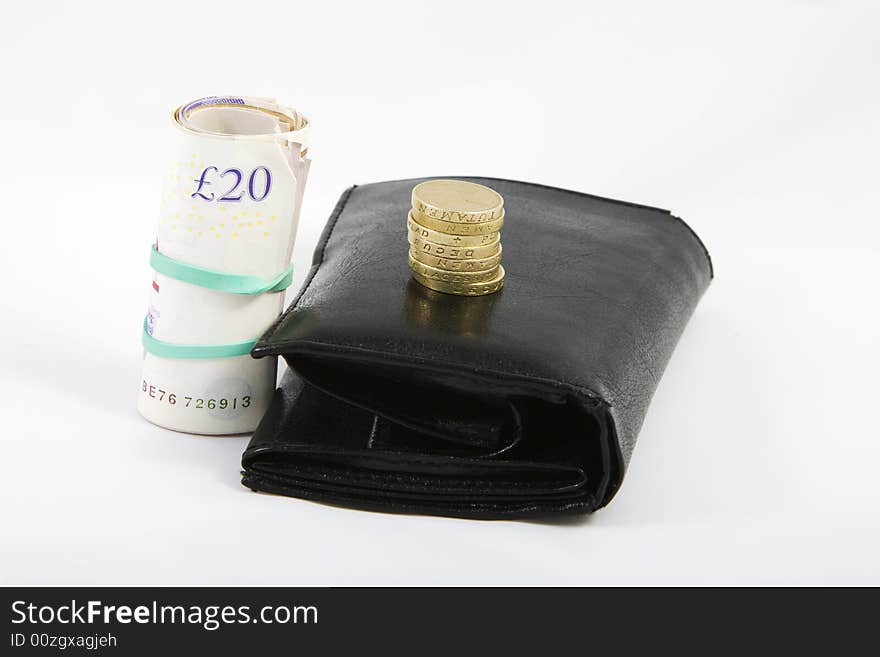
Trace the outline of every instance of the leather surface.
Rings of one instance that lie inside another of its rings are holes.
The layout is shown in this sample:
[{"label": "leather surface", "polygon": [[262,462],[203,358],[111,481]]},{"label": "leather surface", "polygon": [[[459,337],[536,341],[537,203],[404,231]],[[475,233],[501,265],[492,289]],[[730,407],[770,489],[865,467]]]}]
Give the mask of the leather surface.
[{"label": "leather surface", "polygon": [[355,186],[343,194],[318,245],[308,279],[292,305],[254,347],[253,356],[282,355],[291,367],[243,457],[243,483],[253,489],[370,509],[488,518],[589,512],[607,504],[619,488],[653,392],[688,319],[713,276],[706,248],[686,224],[666,211],[533,184],[488,178],[465,178],[495,188],[505,199],[506,220],[502,235],[506,284],[500,293],[473,299],[430,291],[412,280],[407,264],[406,218],[412,188],[423,178]]}]

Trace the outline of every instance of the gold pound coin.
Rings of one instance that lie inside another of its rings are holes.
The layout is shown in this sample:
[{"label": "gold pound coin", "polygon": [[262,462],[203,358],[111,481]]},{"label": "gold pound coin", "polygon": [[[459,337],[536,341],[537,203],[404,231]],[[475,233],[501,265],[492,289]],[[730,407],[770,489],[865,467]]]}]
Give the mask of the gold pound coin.
[{"label": "gold pound coin", "polygon": [[497,276],[497,268],[493,268],[485,271],[450,271],[427,265],[414,259],[411,253],[408,257],[409,265],[411,269],[426,279],[435,280],[450,283],[478,283],[485,282],[492,279]]},{"label": "gold pound coin", "polygon": [[408,216],[407,223],[408,228],[413,236],[421,237],[423,240],[438,244],[451,246],[468,247],[484,246],[495,243],[499,240],[499,235],[497,232],[477,235],[451,235],[423,226],[416,222],[410,212]]},{"label": "gold pound coin", "polygon": [[504,213],[502,212],[500,216],[492,220],[478,223],[469,223],[448,221],[432,218],[416,211],[411,211],[410,216],[413,220],[422,226],[449,235],[461,235],[465,236],[495,233],[502,229],[504,221]]},{"label": "gold pound coin", "polygon": [[474,259],[456,259],[425,253],[414,248],[411,248],[410,253],[413,259],[426,265],[440,269],[456,272],[477,272],[495,269],[500,264],[501,258],[501,250],[499,245],[497,253],[486,258]]},{"label": "gold pound coin", "polygon": [[477,283],[450,283],[443,281],[427,278],[419,274],[417,271],[413,270],[412,274],[414,279],[422,285],[438,292],[463,296],[480,296],[493,293],[498,291],[503,288],[504,283],[505,273],[503,267],[499,266],[497,275],[492,279],[488,281]]},{"label": "gold pound coin", "polygon": [[412,249],[428,255],[452,259],[479,259],[486,258],[500,252],[501,245],[498,239],[482,246],[461,247],[434,243],[426,240],[408,230],[408,240]]},{"label": "gold pound coin", "polygon": [[468,223],[479,223],[490,222],[503,217],[503,198],[491,188],[471,182],[456,180],[439,179],[424,182],[415,186],[412,191],[412,206],[416,212],[427,218],[449,222]]}]

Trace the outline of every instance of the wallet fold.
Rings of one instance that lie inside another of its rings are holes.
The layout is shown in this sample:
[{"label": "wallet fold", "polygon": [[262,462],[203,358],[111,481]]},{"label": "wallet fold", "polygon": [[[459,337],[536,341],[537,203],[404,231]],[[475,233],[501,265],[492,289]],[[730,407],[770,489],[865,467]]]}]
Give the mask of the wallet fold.
[{"label": "wallet fold", "polygon": [[527,183],[487,178],[463,178],[495,188],[505,199],[506,222],[502,235],[506,281],[501,292],[481,297],[459,297],[429,290],[412,280],[407,263],[406,217],[412,188],[424,178],[351,187],[340,199],[319,242],[307,281],[284,315],[261,337],[252,356],[282,356],[290,365],[271,406],[243,455],[243,484],[252,489],[367,509],[491,519],[590,512],[608,503],[620,485],[654,389],[689,317],[712,277],[712,264],[702,243],[684,222],[663,210]]}]

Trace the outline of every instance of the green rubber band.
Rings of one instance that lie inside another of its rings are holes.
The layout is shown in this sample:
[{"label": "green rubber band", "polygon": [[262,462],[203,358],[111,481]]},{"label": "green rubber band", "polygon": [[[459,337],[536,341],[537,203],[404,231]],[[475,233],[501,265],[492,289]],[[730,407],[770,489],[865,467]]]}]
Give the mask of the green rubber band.
[{"label": "green rubber band", "polygon": [[219,345],[192,345],[169,343],[158,340],[148,333],[147,321],[145,317],[143,326],[142,343],[147,352],[159,357],[173,359],[209,359],[224,358],[248,355],[258,340],[250,340],[245,342]]},{"label": "green rubber band", "polygon": [[293,268],[292,264],[283,272],[270,281],[254,276],[248,275],[228,274],[184,263],[171,258],[159,252],[155,243],[151,248],[150,265],[156,272],[177,280],[205,288],[237,294],[250,295],[282,291],[291,285]]}]

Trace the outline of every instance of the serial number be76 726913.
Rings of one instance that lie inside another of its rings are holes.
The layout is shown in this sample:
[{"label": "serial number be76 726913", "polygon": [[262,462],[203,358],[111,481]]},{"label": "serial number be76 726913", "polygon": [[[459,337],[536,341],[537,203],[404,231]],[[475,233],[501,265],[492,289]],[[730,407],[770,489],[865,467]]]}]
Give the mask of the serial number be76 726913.
[{"label": "serial number be76 726913", "polygon": [[188,408],[213,410],[217,409],[221,410],[247,408],[251,405],[251,395],[236,397],[203,398],[188,396],[181,396],[176,393],[164,390],[143,380],[142,385],[142,393],[157,401],[171,405],[181,404]]}]

